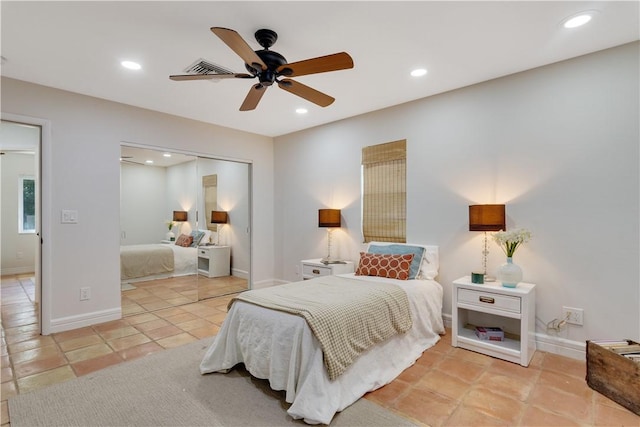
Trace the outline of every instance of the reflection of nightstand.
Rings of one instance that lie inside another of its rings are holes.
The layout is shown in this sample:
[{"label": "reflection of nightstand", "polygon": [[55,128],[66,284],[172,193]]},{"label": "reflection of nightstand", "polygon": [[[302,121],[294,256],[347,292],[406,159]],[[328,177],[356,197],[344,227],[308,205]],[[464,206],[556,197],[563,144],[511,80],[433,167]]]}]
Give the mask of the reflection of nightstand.
[{"label": "reflection of nightstand", "polygon": [[230,276],[230,246],[221,246],[213,245],[211,246],[198,246],[198,272],[201,274],[211,278],[214,277]]},{"label": "reflection of nightstand", "polygon": [[[508,288],[492,284],[472,284],[468,275],[453,282],[452,305],[452,345],[527,366],[531,360],[536,348],[535,337],[535,284],[519,283],[516,288]],[[480,340],[475,333],[475,326],[498,327],[503,329],[505,336],[503,341]]]},{"label": "reflection of nightstand", "polygon": [[345,263],[329,264],[323,264],[320,259],[301,260],[303,279],[308,279],[323,276],[340,274],[353,273],[354,271],[354,265],[352,261],[342,261]]}]

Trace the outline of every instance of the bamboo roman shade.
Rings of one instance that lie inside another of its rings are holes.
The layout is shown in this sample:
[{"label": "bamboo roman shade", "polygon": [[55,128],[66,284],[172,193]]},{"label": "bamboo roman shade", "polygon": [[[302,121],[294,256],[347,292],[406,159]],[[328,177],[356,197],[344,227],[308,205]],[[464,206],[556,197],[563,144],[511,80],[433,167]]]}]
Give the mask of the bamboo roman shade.
[{"label": "bamboo roman shade", "polygon": [[363,210],[363,216],[362,220],[364,241],[406,242],[406,140],[392,142],[362,148]]}]

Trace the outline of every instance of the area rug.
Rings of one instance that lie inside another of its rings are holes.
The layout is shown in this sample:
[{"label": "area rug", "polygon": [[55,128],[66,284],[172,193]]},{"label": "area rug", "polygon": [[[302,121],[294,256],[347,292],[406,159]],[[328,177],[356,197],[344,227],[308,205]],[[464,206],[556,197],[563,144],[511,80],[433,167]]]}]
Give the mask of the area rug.
[{"label": "area rug", "polygon": [[[289,405],[284,401],[284,393],[270,390],[267,381],[253,378],[244,369],[235,369],[227,374],[200,375],[198,368],[200,361],[213,338],[207,338],[196,342],[107,368],[88,375],[32,392],[11,397],[8,401],[11,427],[32,426],[273,426],[305,425],[302,421],[292,419],[286,412]],[[415,426],[411,422],[365,399],[361,399],[334,417],[331,426]]]}]

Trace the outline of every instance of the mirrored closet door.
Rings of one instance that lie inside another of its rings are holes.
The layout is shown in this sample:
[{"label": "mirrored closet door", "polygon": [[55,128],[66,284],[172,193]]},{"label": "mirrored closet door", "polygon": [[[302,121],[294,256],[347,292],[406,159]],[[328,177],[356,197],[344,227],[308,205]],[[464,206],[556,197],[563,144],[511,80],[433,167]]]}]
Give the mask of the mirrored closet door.
[{"label": "mirrored closet door", "polygon": [[248,288],[250,265],[249,205],[250,201],[249,183],[250,165],[244,163],[200,157],[165,151],[122,145],[121,150],[121,282],[123,315],[154,311],[240,291]]},{"label": "mirrored closet door", "polygon": [[249,187],[250,165],[240,162],[199,157],[197,161],[198,182],[200,186],[198,202],[198,231],[206,233],[198,249],[198,296],[199,300],[241,291],[248,289],[250,266],[250,240],[249,229],[250,207]]}]

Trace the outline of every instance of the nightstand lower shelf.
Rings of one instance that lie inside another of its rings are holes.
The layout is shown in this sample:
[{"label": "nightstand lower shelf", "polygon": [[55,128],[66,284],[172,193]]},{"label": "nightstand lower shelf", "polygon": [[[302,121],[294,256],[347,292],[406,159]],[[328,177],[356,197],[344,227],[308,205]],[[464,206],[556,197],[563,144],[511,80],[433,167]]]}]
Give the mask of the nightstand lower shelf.
[{"label": "nightstand lower shelf", "polygon": [[476,336],[475,331],[466,327],[458,330],[457,343],[459,347],[487,354],[517,363],[520,363],[521,357],[521,340],[505,337],[503,341],[494,341],[482,340]]}]

